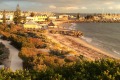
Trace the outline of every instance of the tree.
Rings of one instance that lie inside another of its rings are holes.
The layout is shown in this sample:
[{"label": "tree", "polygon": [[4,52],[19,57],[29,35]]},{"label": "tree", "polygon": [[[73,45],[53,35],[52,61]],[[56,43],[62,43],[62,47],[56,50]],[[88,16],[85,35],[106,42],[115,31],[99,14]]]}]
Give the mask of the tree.
[{"label": "tree", "polygon": [[3,23],[6,23],[6,11],[4,9],[3,14]]},{"label": "tree", "polygon": [[78,21],[80,17],[79,12],[76,17],[77,19]]},{"label": "tree", "polygon": [[19,7],[19,5],[17,5],[16,11],[14,13],[14,23],[16,24],[20,24],[22,19],[21,15],[21,11]]},{"label": "tree", "polygon": [[22,16],[23,22],[24,23],[26,23],[26,18],[25,13],[23,17]]},{"label": "tree", "polygon": [[92,15],[88,15],[84,17],[86,18],[84,19],[93,19],[95,17]]},{"label": "tree", "polygon": [[36,16],[34,15],[36,14],[32,12],[30,15],[32,17]]}]

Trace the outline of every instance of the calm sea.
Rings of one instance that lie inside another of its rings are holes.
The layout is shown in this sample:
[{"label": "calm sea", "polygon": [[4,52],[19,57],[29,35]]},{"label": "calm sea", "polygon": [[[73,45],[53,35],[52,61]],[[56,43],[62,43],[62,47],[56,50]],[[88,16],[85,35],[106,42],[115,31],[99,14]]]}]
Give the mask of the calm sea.
[{"label": "calm sea", "polygon": [[82,31],[84,33],[84,37],[81,37],[89,43],[99,48],[103,49],[103,50],[108,52],[116,56],[119,56],[120,58],[120,23],[79,23],[75,25],[76,29]]}]

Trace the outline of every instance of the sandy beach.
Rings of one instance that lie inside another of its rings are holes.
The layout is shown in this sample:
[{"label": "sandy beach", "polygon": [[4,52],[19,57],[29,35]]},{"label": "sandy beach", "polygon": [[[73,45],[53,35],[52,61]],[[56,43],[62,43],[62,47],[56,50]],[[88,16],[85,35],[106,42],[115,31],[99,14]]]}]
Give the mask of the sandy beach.
[{"label": "sandy beach", "polygon": [[118,58],[112,55],[97,48],[96,47],[89,44],[83,40],[83,39],[71,36],[64,35],[58,34],[50,34],[50,33],[46,36],[51,39],[55,42],[60,43],[60,44],[69,48],[72,50],[76,51],[76,54],[74,55],[80,56],[78,55],[82,55],[87,58],[91,60],[97,60],[107,58],[114,58],[118,59]]}]

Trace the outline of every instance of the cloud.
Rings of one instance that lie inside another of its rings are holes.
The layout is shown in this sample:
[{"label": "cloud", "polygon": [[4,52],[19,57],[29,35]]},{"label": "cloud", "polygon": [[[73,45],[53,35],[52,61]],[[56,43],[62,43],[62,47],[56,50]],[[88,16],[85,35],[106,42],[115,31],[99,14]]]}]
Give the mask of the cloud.
[{"label": "cloud", "polygon": [[79,8],[80,7],[72,6],[60,6],[50,5],[49,7],[50,9],[54,9],[58,8],[56,9],[68,10],[78,10]]},{"label": "cloud", "polygon": [[117,13],[120,8],[120,0],[0,0],[0,10],[6,9],[7,10],[15,10],[17,4],[19,3],[22,10],[26,10],[27,11],[31,10],[32,12],[32,10],[35,11],[46,11],[61,12],[80,12],[84,13],[85,11],[85,13],[89,12],[91,13],[98,12],[98,13],[102,11],[102,9],[105,9],[105,12],[112,12],[114,13],[116,9]]},{"label": "cloud", "polygon": [[120,5],[115,5],[113,6],[109,6],[108,9],[113,10],[115,10],[120,9]]},{"label": "cloud", "polygon": [[115,5],[114,8],[116,9],[120,9],[120,5]]},{"label": "cloud", "polygon": [[67,10],[78,10],[80,8],[78,7],[73,6],[69,7],[63,7]]},{"label": "cloud", "polygon": [[85,10],[86,9],[88,8],[86,7],[81,7],[81,9]]},{"label": "cloud", "polygon": [[112,1],[108,1],[110,2],[106,2],[103,4],[110,5],[114,4],[114,2]]},{"label": "cloud", "polygon": [[54,5],[50,5],[49,8],[51,9],[55,9],[58,8]]},{"label": "cloud", "polygon": [[115,9],[112,7],[108,7],[108,9],[113,10],[111,9]]}]

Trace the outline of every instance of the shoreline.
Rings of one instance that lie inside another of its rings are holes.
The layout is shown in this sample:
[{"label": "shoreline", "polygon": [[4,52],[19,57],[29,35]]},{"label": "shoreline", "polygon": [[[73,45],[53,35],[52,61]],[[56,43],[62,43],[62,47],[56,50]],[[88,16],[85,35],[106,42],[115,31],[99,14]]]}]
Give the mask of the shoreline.
[{"label": "shoreline", "polygon": [[69,21],[64,21],[62,22],[69,23],[120,23],[120,21],[115,21],[109,20],[107,21],[103,20],[99,21],[95,21],[83,20],[82,21],[78,20],[75,21],[71,20],[67,20]]},{"label": "shoreline", "polygon": [[94,50],[101,53],[102,54],[107,56],[110,57],[114,58],[118,59],[120,59],[115,56],[99,48],[89,43],[84,40],[83,41],[80,37],[80,39],[78,38],[74,38],[75,41],[80,41],[78,42],[82,44],[82,45]]},{"label": "shoreline", "polygon": [[99,49],[101,48],[96,47],[91,44],[90,44],[81,38],[77,38],[75,37],[69,36],[58,34],[50,34],[48,35],[47,33],[47,35],[50,39],[56,41],[54,42],[59,42],[60,44],[69,48],[77,52],[76,56],[77,55],[78,56],[82,55],[87,58],[94,61],[95,60],[97,60],[107,58],[119,59],[119,58],[107,52],[104,52],[106,51]]},{"label": "shoreline", "polygon": [[113,54],[112,52],[108,51],[105,49],[94,44],[96,43],[92,42],[94,43],[88,42],[85,40],[81,38],[84,42],[93,47],[97,49],[98,50],[99,50],[107,55],[111,56],[115,58],[118,58],[119,60],[120,56],[119,58],[118,56]]},{"label": "shoreline", "polygon": [[102,51],[114,56],[118,58],[120,58],[120,54],[119,56],[118,53],[113,52],[115,51],[109,51],[111,50],[101,47],[105,45],[101,44],[100,45],[100,46],[96,44],[99,42],[90,42],[85,40],[87,39],[83,39],[83,41],[84,41],[90,45],[99,49],[102,50]]},{"label": "shoreline", "polygon": [[[84,39],[80,37],[80,38],[88,44],[99,49],[104,52],[113,56],[119,59],[120,57],[118,54],[118,52],[112,51],[114,52],[107,50],[109,49],[105,49],[97,45],[95,44],[97,43],[92,42],[92,44],[90,40],[90,42],[85,39]],[[72,22],[76,25],[73,25],[75,28],[76,30],[76,26],[77,23]],[[66,23],[69,24],[73,24],[71,23]],[[99,23],[104,23],[102,22],[101,22]],[[84,37],[86,38],[87,37],[83,36]],[[63,22],[63,24],[64,24],[64,23]],[[104,46],[104,45],[103,44],[103,46]]]}]

